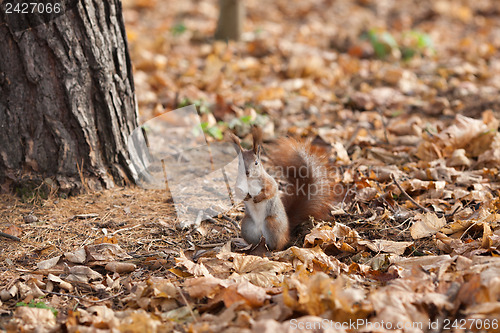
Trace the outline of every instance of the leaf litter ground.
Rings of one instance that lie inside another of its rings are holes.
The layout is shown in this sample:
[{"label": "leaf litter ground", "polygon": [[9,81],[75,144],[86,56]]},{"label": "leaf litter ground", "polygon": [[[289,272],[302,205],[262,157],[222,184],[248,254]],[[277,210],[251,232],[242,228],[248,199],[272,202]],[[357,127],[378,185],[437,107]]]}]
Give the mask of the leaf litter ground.
[{"label": "leaf litter ground", "polygon": [[140,112],[143,121],[186,104],[197,103],[209,141],[230,128],[246,139],[250,123],[262,125],[268,142],[283,135],[312,138],[327,150],[336,171],[333,176],[345,194],[333,207],[330,221],[311,221],[311,227],[286,251],[270,253],[262,246],[246,250],[239,237],[239,223],[244,213],[241,206],[187,230],[179,230],[172,201],[164,191],[149,191],[137,188],[116,189],[64,199],[49,195],[49,199],[24,201],[12,196],[2,196],[0,206],[1,247],[0,254],[0,329],[11,331],[60,331],[81,332],[110,331],[149,332],[296,331],[295,327],[335,331],[398,332],[499,331],[500,307],[500,204],[499,195],[500,135],[498,131],[500,115],[500,14],[495,1],[286,1],[262,2],[246,0],[247,19],[243,41],[224,43],[211,40],[217,22],[217,1],[181,1],[128,0],[123,2]]}]

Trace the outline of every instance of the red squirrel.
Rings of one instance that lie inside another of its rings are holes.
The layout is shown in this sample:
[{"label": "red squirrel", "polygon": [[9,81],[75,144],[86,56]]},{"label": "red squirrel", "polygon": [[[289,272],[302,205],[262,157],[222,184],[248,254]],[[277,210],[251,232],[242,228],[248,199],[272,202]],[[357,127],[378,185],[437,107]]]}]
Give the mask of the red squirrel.
[{"label": "red squirrel", "polygon": [[[270,250],[281,250],[286,247],[297,227],[308,220],[310,216],[324,220],[330,216],[331,206],[335,199],[333,191],[334,182],[329,177],[330,169],[327,158],[318,148],[311,146],[310,142],[303,142],[290,138],[280,139],[272,153],[268,155],[281,174],[288,182],[284,189],[284,193],[280,195],[278,183],[265,169],[261,162],[262,138],[262,132],[260,128],[254,126],[252,130],[253,142],[253,149],[248,150],[242,149],[239,138],[231,133],[230,138],[235,143],[237,152],[241,154],[239,171],[245,173],[237,183],[237,193],[241,198],[245,197],[244,202],[246,210],[241,226],[242,237],[250,244],[258,244],[263,236],[267,246]],[[243,162],[244,168],[240,167]]]}]

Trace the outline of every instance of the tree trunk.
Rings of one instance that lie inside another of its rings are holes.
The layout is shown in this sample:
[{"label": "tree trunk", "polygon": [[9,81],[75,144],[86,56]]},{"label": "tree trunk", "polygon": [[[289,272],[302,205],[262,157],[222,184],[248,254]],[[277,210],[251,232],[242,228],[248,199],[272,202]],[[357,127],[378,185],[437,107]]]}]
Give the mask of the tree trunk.
[{"label": "tree trunk", "polygon": [[245,9],[244,5],[243,0],[219,0],[220,9],[218,22],[215,34],[215,39],[228,40],[239,40],[243,31],[245,16]]},{"label": "tree trunk", "polygon": [[58,15],[51,17],[38,14],[6,14],[4,7],[0,12],[0,183],[3,189],[18,189],[29,184],[36,186],[43,183],[56,184],[58,190],[67,193],[75,193],[84,186],[93,189],[109,188],[132,181],[134,172],[126,147],[128,135],[137,127],[137,111],[131,65],[123,20],[120,0],[63,0],[67,7]]}]

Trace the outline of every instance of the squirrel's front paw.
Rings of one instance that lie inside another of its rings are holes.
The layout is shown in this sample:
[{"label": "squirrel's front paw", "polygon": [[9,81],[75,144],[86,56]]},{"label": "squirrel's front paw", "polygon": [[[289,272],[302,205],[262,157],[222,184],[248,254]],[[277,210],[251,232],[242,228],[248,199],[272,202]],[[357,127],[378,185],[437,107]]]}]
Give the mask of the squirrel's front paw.
[{"label": "squirrel's front paw", "polygon": [[255,203],[259,203],[263,201],[265,198],[266,200],[266,198],[260,195],[253,197],[253,202]]}]

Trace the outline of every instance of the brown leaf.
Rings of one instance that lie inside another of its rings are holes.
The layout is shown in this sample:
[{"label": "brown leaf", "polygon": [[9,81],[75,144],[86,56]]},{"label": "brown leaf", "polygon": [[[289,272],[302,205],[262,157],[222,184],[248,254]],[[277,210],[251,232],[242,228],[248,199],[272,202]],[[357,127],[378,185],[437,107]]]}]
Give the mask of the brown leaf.
[{"label": "brown leaf", "polygon": [[484,165],[494,167],[500,165],[500,133],[497,132],[495,135],[493,140],[490,146],[490,149],[482,153],[478,158],[478,162],[480,165]]},{"label": "brown leaf", "polygon": [[205,297],[212,298],[222,290],[227,285],[223,283],[223,280],[216,278],[212,276],[207,276],[203,277],[199,277],[195,278],[187,279],[184,284],[184,289],[188,292],[191,297],[197,298],[201,298]]},{"label": "brown leaf", "polygon": [[476,303],[476,297],[480,291],[481,282],[481,278],[479,274],[475,274],[470,277],[468,281],[461,286],[455,299],[455,305],[457,309],[462,305],[468,306]]},{"label": "brown leaf", "polygon": [[114,236],[110,237],[104,236],[100,238],[99,238],[94,241],[94,244],[101,244],[106,243],[113,244],[117,244],[118,242],[117,238]]},{"label": "brown leaf", "polygon": [[[332,311],[331,314],[336,321],[343,321],[347,320],[355,313],[357,318],[364,318],[370,310],[361,305],[365,297],[365,293],[362,289],[352,287],[348,285],[348,280],[344,275],[334,279],[321,272],[316,273],[310,276],[301,271],[295,273],[284,281],[285,288],[284,293],[286,304],[295,310],[308,313],[312,315],[323,315],[327,310]],[[290,297],[290,291],[297,290],[297,298]]]},{"label": "brown leaf", "polygon": [[387,240],[374,240],[372,241],[359,241],[359,245],[365,245],[371,250],[378,253],[379,252],[393,253],[398,255],[402,255],[408,247],[413,245],[413,242],[399,242]]},{"label": "brown leaf", "polygon": [[155,315],[148,313],[143,310],[137,310],[133,311],[121,311],[114,314],[119,320],[119,324],[118,331],[123,332],[166,332],[167,330],[161,326],[163,326],[161,322]]},{"label": "brown leaf", "polygon": [[152,294],[154,297],[165,298],[173,298],[177,297],[178,294],[177,289],[174,284],[170,281],[166,279],[160,278],[151,278],[148,282],[149,285],[152,289]]},{"label": "brown leaf", "polygon": [[176,299],[178,295],[178,288],[169,280],[161,278],[151,278],[146,281],[142,281],[135,284],[130,294],[122,298],[121,301],[130,307],[141,308],[150,311],[155,309],[159,309],[162,311],[169,311],[178,307],[179,305]]},{"label": "brown leaf", "polygon": [[223,296],[223,300],[226,307],[229,307],[233,304],[239,302],[243,302],[254,308],[262,306],[266,300],[271,297],[267,294],[264,288],[258,287],[247,281],[242,281],[242,282],[235,284],[230,285],[228,288],[224,289]]},{"label": "brown leaf", "polygon": [[494,138],[499,124],[499,122],[490,111],[483,114],[483,120],[479,120],[471,118],[458,114],[455,119],[454,123],[437,135],[429,136],[424,136],[424,140],[418,148],[417,156],[424,160],[433,160],[441,155],[445,157],[451,157],[456,150],[462,148],[467,152],[467,156],[477,157],[489,149]]},{"label": "brown leaf", "polygon": [[119,259],[124,260],[133,258],[127,254],[119,245],[115,244],[105,243],[97,244],[86,246],[85,248],[88,255],[88,262],[93,260],[98,261],[113,261]]},{"label": "brown leaf", "polygon": [[292,262],[295,269],[296,268],[302,266],[311,271],[318,270],[331,272],[331,274],[338,275],[342,271],[347,271],[347,266],[343,263],[342,263],[334,257],[326,255],[319,246],[312,248],[299,248],[294,246],[279,254],[279,258]]},{"label": "brown leaf", "polygon": [[69,281],[81,282],[86,283],[93,280],[98,280],[102,279],[102,275],[99,273],[86,266],[74,266],[69,269],[70,274],[65,278]]},{"label": "brown leaf", "polygon": [[177,265],[181,265],[185,267],[189,273],[193,274],[195,276],[203,276],[208,277],[212,276],[211,274],[205,266],[201,263],[197,264],[193,262],[190,260],[185,256],[183,251],[182,250],[179,254],[179,258],[175,258]]},{"label": "brown leaf", "polygon": [[282,281],[282,277],[278,276],[278,275],[290,270],[293,267],[287,263],[272,261],[268,259],[255,256],[241,255],[235,255],[233,258],[233,263],[235,271],[238,275],[237,277],[233,275],[231,277],[238,279],[246,280],[260,287],[269,287],[278,286]]},{"label": "brown leaf", "polygon": [[65,281],[59,277],[49,273],[47,277],[48,280],[59,285],[59,287],[68,291],[71,291],[75,288],[71,284]]},{"label": "brown leaf", "polygon": [[12,236],[16,237],[20,237],[22,234],[22,229],[13,224],[9,224],[7,227],[2,230],[5,233]]},{"label": "brown leaf", "polygon": [[107,264],[106,263],[105,269],[109,271],[119,273],[119,274],[131,272],[135,270],[136,269],[136,265],[131,263],[119,262],[111,262]]},{"label": "brown leaf", "polygon": [[80,264],[84,263],[86,260],[86,253],[85,248],[79,248],[79,249],[73,252],[68,252],[64,254],[64,257],[69,261],[73,263]]},{"label": "brown leaf", "polygon": [[415,222],[410,229],[411,235],[413,239],[417,239],[427,237],[435,234],[442,228],[446,225],[446,220],[444,217],[438,218],[436,214],[431,212],[421,214],[416,214],[414,218]]},{"label": "brown leaf", "polygon": [[14,321],[19,331],[50,331],[56,328],[56,318],[50,309],[38,308],[31,307],[25,306],[21,306],[16,308],[14,315]]},{"label": "brown leaf", "polygon": [[49,259],[43,261],[38,263],[36,267],[38,268],[36,269],[42,270],[49,269],[53,267],[58,263],[61,256],[56,256],[56,257]]},{"label": "brown leaf", "polygon": [[326,225],[314,229],[305,237],[304,242],[304,247],[312,247],[317,245],[321,245],[333,243],[339,248],[342,247],[342,243],[346,243],[353,246],[357,245],[357,240],[360,238],[358,232],[340,223],[337,223],[332,227]]}]

